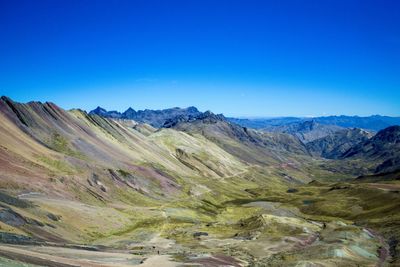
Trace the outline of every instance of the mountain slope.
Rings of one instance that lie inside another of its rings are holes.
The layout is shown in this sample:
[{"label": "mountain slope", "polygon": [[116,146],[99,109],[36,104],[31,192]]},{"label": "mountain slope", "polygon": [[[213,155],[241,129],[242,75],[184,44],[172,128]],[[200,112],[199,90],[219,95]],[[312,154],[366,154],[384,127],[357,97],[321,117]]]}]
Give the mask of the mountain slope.
[{"label": "mountain slope", "polygon": [[317,139],[322,138],[329,135],[334,133],[342,129],[341,127],[330,125],[325,125],[317,123],[315,120],[309,120],[311,121],[296,122],[279,126],[273,126],[262,129],[265,131],[272,132],[277,132],[289,134],[295,136],[304,143],[307,143]]},{"label": "mountain slope", "polygon": [[331,159],[335,159],[341,156],[351,148],[356,145],[362,142],[366,141],[373,136],[373,134],[361,129],[353,128],[351,129],[344,129],[340,130],[321,138],[311,141],[306,144],[307,149],[315,156],[320,156]]},{"label": "mountain slope", "polygon": [[340,157],[350,159],[361,159],[373,163],[372,165],[376,167],[376,172],[386,172],[395,170],[400,169],[400,126],[392,126],[378,132],[375,136],[370,139],[363,142],[351,148],[347,151]]},{"label": "mountain slope", "polygon": [[[219,146],[230,154],[252,166],[257,166],[258,170],[272,177],[279,177],[282,181],[286,181],[292,183],[301,183],[310,181],[314,175],[314,171],[318,173],[320,179],[329,179],[334,174],[330,171],[322,170],[318,166],[320,162],[311,158],[307,149],[303,143],[297,138],[291,135],[282,133],[269,133],[246,128],[233,123],[228,122],[222,115],[216,115],[210,112],[206,112],[197,117],[183,118],[175,118],[175,120],[166,123],[176,130],[185,132],[193,136],[201,135]],[[344,178],[348,175],[343,173],[339,175]]]},{"label": "mountain slope", "polygon": [[[94,115],[90,115],[80,110],[65,111],[51,103],[30,102],[26,104],[17,103],[3,96],[0,101],[0,186],[7,194],[7,200],[19,195],[23,196],[43,207],[24,210],[9,204],[3,214],[0,207],[0,226],[10,232],[30,236],[35,240],[85,242],[92,239],[95,232],[94,227],[104,234],[129,226],[131,215],[127,216],[111,207],[115,206],[134,205],[146,210],[148,206],[161,205],[179,199],[195,196],[186,204],[197,203],[196,196],[210,193],[210,199],[220,198],[225,199],[230,195],[246,195],[242,188],[257,186],[255,182],[250,182],[240,176],[247,172],[248,163],[230,154],[214,143],[200,135],[190,135],[171,129],[154,130],[145,126],[146,133],[131,121],[109,119]],[[254,172],[257,184],[269,183],[279,186],[286,183],[273,176],[267,177],[262,173]],[[54,227],[40,226],[51,223],[45,212],[56,213],[64,218]],[[120,219],[121,224],[113,224],[112,220],[101,225],[97,216],[104,216],[108,214]],[[135,217],[134,222],[153,216],[151,212],[144,212],[143,216]],[[224,188],[225,178],[234,181],[229,189]],[[30,221],[33,216],[38,223],[34,225],[25,222],[20,225],[19,220]],[[91,219],[74,220],[78,216]],[[88,211],[83,205],[93,205]],[[9,222],[10,215],[15,221]],[[28,219],[17,219],[21,216]]]},{"label": "mountain slope", "polygon": [[[153,170],[157,169],[161,173],[163,169],[174,172],[178,176],[195,176],[200,174],[184,164],[177,154],[172,154],[170,148],[164,147],[165,139],[175,140],[182,138],[175,131],[166,129],[155,134],[154,130],[147,127],[144,135],[144,129],[135,124],[131,124],[127,121],[119,120],[109,120],[96,115],[89,115],[82,111],[78,110],[67,112],[51,103],[32,102],[27,104],[19,104],[7,98],[2,98],[0,102],[0,109],[3,123],[0,129],[3,132],[1,142],[4,158],[15,153],[15,160],[30,162],[40,170],[33,168],[36,173],[49,173],[61,171],[67,175],[75,175],[90,176],[90,173],[99,168],[114,169],[121,169],[141,175],[148,174],[154,175],[154,181],[163,183],[162,179],[166,179],[165,189],[173,189],[175,182],[166,174],[156,174]],[[190,154],[207,161],[211,158],[215,162],[219,162],[221,170],[217,174],[200,160],[198,170],[202,175],[221,177],[239,172],[243,165],[237,160],[232,157],[225,167],[223,161],[231,156],[207,140],[203,138],[199,146],[211,148],[207,151],[190,151]],[[109,179],[110,174],[101,170],[97,175],[103,180],[103,175]],[[176,145],[172,149],[183,151],[184,147]],[[194,144],[199,141],[191,136],[192,140],[187,142]],[[155,189],[160,186],[153,186],[150,188]],[[153,138],[154,134],[160,138]],[[16,181],[12,178],[9,182]]]},{"label": "mountain slope", "polygon": [[284,157],[292,153],[302,154],[306,155],[308,153],[304,145],[295,138],[286,134],[272,134],[260,132],[231,123],[226,120],[223,115],[217,115],[210,112],[206,112],[196,117],[183,118],[177,117],[171,122],[170,120],[164,127],[169,127],[192,134],[200,134],[220,145],[223,149],[247,162],[262,164],[274,162],[282,162]]}]

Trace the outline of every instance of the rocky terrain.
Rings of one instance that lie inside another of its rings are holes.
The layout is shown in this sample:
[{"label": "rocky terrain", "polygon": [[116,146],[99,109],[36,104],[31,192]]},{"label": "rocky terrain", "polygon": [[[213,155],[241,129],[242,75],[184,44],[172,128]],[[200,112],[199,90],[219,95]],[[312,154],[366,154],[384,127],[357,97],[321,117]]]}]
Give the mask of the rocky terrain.
[{"label": "rocky terrain", "polygon": [[199,112],[196,108],[144,111],[108,112],[100,108],[88,113],[78,109],[67,111],[52,103],[31,102],[23,104],[2,96],[0,105],[0,265],[9,266],[396,266],[400,264],[399,251],[400,229],[400,184],[399,161],[400,127],[394,126],[380,130],[377,134],[359,129],[349,128],[341,123],[330,125],[315,121],[292,121],[278,131],[268,131],[244,127],[211,112]]}]

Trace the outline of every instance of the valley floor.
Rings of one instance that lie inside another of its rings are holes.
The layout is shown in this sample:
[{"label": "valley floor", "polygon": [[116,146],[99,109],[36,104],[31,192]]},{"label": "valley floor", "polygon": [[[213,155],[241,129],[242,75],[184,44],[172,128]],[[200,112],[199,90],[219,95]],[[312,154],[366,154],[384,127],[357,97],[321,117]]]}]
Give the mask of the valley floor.
[{"label": "valley floor", "polygon": [[[82,245],[45,242],[36,244],[1,244],[0,249],[0,266],[193,266],[396,266],[398,262],[398,253],[393,245],[399,238],[399,216],[400,184],[395,182],[379,183],[352,183],[322,184],[313,182],[308,185],[294,187],[279,191],[259,188],[249,190],[253,197],[233,199],[217,203],[208,202],[205,196],[197,201],[175,201],[152,207],[141,207],[117,206],[105,207],[93,206],[67,200],[53,199],[35,194],[28,194],[20,197],[25,200],[29,200],[39,207],[62,215],[63,220],[74,228],[81,224],[90,223],[92,240]],[[122,222],[121,226],[113,228],[108,220],[119,222],[128,217],[131,223]],[[74,217],[79,210],[79,218]],[[103,227],[111,227],[108,232]]]}]

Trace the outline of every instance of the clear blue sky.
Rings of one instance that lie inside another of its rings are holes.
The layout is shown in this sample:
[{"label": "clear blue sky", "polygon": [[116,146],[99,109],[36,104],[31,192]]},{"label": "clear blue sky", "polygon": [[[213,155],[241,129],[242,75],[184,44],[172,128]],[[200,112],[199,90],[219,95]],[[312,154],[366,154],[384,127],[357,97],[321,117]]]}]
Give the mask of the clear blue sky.
[{"label": "clear blue sky", "polygon": [[237,116],[310,116],[338,114],[357,115],[381,114],[400,116],[400,1],[337,0],[255,1],[191,0],[173,1],[161,0],[93,1],[77,0],[41,1],[0,0],[0,93],[22,102],[33,100],[52,101],[67,109],[77,107],[89,110],[99,106],[122,111],[131,105],[134,109],[196,106],[200,109]]}]

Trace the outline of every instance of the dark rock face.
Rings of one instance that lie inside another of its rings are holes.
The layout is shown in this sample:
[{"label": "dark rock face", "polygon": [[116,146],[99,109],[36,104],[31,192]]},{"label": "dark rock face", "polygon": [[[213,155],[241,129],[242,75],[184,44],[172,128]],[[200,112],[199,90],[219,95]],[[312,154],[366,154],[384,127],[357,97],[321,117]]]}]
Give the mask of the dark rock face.
[{"label": "dark rock face", "polygon": [[175,126],[180,123],[187,122],[191,122],[196,120],[196,117],[194,116],[187,116],[181,115],[171,118],[167,119],[162,126],[164,128],[171,128]]},{"label": "dark rock face", "polygon": [[13,244],[32,244],[36,242],[31,238],[27,236],[16,234],[9,233],[5,232],[0,232],[0,242],[4,243]]},{"label": "dark rock face", "polygon": [[20,226],[25,224],[26,222],[26,220],[21,216],[17,213],[14,212],[10,209],[4,209],[0,211],[0,221],[6,224],[13,226]]},{"label": "dark rock face", "polygon": [[376,173],[384,173],[393,172],[399,170],[400,170],[400,156],[396,158],[391,158],[385,161],[376,167],[375,172]]},{"label": "dark rock face", "polygon": [[225,117],[221,114],[215,114],[210,111],[205,111],[207,112],[202,113],[197,116],[196,115],[196,119],[201,120],[205,123],[215,123],[219,121],[226,121]]},{"label": "dark rock face", "polygon": [[197,121],[204,123],[212,124],[221,121],[226,121],[225,117],[221,114],[215,114],[210,111],[207,111],[203,113],[199,113],[198,115],[182,115],[171,118],[167,120],[166,121],[163,126],[165,128],[170,128],[175,126],[179,124],[180,123],[188,123],[192,122]]},{"label": "dark rock face", "polygon": [[2,192],[0,192],[0,202],[2,202],[16,207],[23,208],[27,208],[32,206],[33,205],[29,202],[25,200],[22,200],[4,193]]},{"label": "dark rock face", "polygon": [[298,191],[298,189],[292,188],[291,188],[287,190],[287,193],[297,193]]},{"label": "dark rock face", "polygon": [[392,126],[380,131],[376,135],[373,139],[373,140],[377,140],[381,142],[391,143],[396,144],[400,143],[400,126],[395,125],[397,126]]},{"label": "dark rock face", "polygon": [[52,213],[48,213],[47,216],[48,218],[54,221],[59,221],[61,220],[61,216],[60,215],[56,215]]},{"label": "dark rock face", "polygon": [[166,122],[172,120],[177,117],[181,119],[185,118],[194,117],[202,114],[196,107],[180,108],[175,108],[160,110],[148,110],[150,109],[136,111],[132,108],[128,108],[125,112],[121,113],[114,111],[107,111],[101,107],[97,107],[88,114],[93,114],[98,115],[104,117],[118,119],[128,119],[143,123],[147,123],[154,127],[159,128],[163,126]]},{"label": "dark rock face", "polygon": [[208,233],[206,232],[196,232],[193,234],[193,237],[197,238],[196,237],[204,236],[208,236]]}]

